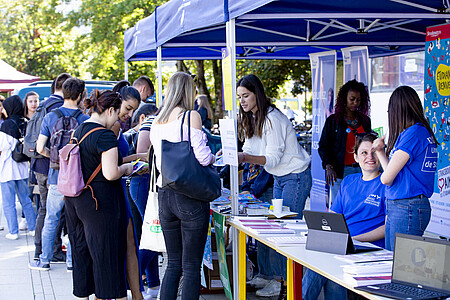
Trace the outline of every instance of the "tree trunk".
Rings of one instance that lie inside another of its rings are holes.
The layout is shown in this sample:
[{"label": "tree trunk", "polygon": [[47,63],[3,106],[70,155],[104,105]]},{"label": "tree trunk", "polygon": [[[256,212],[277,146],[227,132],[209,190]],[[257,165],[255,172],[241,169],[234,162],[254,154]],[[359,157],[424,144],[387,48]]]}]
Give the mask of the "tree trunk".
[{"label": "tree trunk", "polygon": [[204,65],[204,61],[202,60],[195,60],[196,65],[197,69],[196,85],[198,89],[198,94],[202,94],[207,96],[208,100],[211,105],[211,97],[208,89],[206,83]]},{"label": "tree trunk", "polygon": [[184,72],[188,74],[192,74],[191,73],[189,69],[185,64],[183,60],[178,60],[176,64],[177,68],[177,72]]},{"label": "tree trunk", "polygon": [[216,120],[224,118],[223,117],[223,113],[222,92],[222,61],[220,60],[212,60],[213,74],[214,79],[215,95],[215,99],[214,116]]}]

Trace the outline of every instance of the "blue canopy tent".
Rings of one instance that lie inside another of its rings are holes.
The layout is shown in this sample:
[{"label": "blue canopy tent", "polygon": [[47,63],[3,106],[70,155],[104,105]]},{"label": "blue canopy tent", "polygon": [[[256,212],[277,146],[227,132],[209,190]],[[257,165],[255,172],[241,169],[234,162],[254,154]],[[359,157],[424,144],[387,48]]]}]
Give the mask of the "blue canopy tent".
[{"label": "blue canopy tent", "polygon": [[[171,0],[156,9],[152,15],[140,21],[132,28],[126,31],[124,44],[125,70],[127,77],[127,62],[158,59],[158,73],[161,74],[161,60],[196,59],[222,59],[221,48],[228,47],[231,52],[232,99],[236,99],[236,73],[235,66],[236,58],[255,59],[309,59],[309,53],[336,50],[340,56],[339,48],[353,46],[368,46],[370,57],[384,56],[416,51],[424,49],[426,27],[444,23],[449,16],[448,9],[449,5],[448,0],[383,0],[371,1],[349,0],[315,0]],[[237,213],[237,167],[231,165],[232,214]],[[237,256],[239,239],[237,231],[233,231],[233,270],[238,270]],[[234,273],[234,294],[238,294],[240,288],[246,289],[238,283],[245,283],[245,275]],[[229,118],[235,118],[237,110],[235,101],[233,101],[233,110],[229,113]],[[162,94],[162,81],[159,75],[158,82],[159,98]]]},{"label": "blue canopy tent", "polygon": [[426,27],[444,23],[447,16],[447,1],[437,0],[388,0],[370,1],[344,0],[338,1],[324,0],[314,3],[307,0],[252,0],[228,1],[224,0],[192,1],[172,0],[157,8],[152,15],[140,21],[125,33],[125,61],[153,60],[157,59],[157,47],[162,46],[162,60],[187,59],[221,59],[221,48],[226,47],[225,23],[232,19],[236,19],[236,53],[238,58],[257,59],[308,59],[308,53],[330,50],[338,50],[342,47],[361,45],[369,47],[369,56],[372,57],[410,52],[423,49]]}]

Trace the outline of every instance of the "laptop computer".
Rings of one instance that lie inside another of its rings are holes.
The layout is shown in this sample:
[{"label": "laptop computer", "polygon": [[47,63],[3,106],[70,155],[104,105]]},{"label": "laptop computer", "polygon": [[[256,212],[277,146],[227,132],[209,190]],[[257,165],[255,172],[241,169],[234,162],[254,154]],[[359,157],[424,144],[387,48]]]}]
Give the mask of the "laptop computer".
[{"label": "laptop computer", "polygon": [[356,287],[356,289],[379,295],[385,296],[396,299],[444,299],[450,296],[450,241],[409,235],[396,233],[396,236],[393,263],[392,278],[391,283],[364,286]]},{"label": "laptop computer", "polygon": [[374,245],[372,246],[355,245],[350,235],[344,215],[338,213],[304,210],[303,213],[308,229],[308,237],[306,247],[306,249],[326,252],[338,254],[351,254],[372,251],[382,250],[383,249]]}]

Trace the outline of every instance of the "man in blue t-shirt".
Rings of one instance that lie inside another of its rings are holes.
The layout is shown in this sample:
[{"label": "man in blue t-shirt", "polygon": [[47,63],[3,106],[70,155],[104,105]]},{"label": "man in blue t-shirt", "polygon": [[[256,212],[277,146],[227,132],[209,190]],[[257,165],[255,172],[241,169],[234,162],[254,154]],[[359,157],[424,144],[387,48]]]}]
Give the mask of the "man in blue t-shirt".
[{"label": "man in blue t-shirt", "polygon": [[[47,210],[42,233],[42,252],[37,261],[29,264],[29,269],[41,270],[46,271],[50,269],[50,263],[52,256],[53,243],[56,233],[56,229],[61,212],[64,206],[64,196],[59,192],[57,188],[58,170],[50,168],[48,175],[48,181]],[[70,116],[78,110],[78,104],[81,100],[85,87],[84,81],[76,78],[71,78],[64,81],[63,88],[64,104],[58,109],[66,116]],[[50,157],[50,152],[48,147],[53,128],[59,117],[53,110],[45,116],[41,125],[41,131],[36,144],[36,148],[37,152],[46,157]],[[72,270],[72,262],[70,244],[69,242],[67,254],[66,263],[68,272]],[[87,115],[80,114],[77,118],[78,124],[80,124],[89,118]]]}]

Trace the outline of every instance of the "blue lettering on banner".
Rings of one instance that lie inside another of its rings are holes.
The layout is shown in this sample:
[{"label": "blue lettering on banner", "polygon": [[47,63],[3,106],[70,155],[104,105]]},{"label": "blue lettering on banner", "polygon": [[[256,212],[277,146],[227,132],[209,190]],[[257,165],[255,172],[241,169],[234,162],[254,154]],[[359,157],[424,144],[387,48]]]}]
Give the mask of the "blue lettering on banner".
[{"label": "blue lettering on banner", "polygon": [[422,167],[422,172],[430,172],[434,173],[436,171],[438,155],[436,146],[433,144],[428,145],[427,148]]}]

